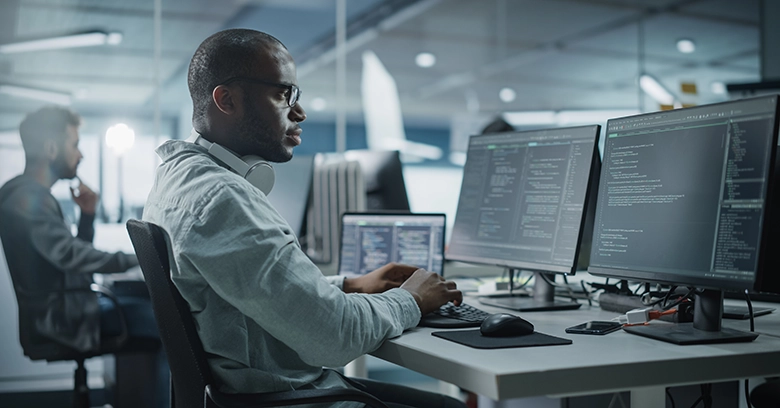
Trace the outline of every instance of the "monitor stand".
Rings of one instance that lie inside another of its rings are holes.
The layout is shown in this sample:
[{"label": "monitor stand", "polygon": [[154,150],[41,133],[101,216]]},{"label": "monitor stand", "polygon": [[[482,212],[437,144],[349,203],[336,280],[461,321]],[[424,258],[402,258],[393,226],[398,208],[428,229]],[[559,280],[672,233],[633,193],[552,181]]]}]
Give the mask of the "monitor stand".
[{"label": "monitor stand", "polygon": [[703,290],[695,294],[694,309],[694,323],[679,323],[673,324],[657,322],[639,326],[625,326],[623,330],[630,333],[680,345],[709,344],[743,342],[749,342],[754,340],[758,337],[757,333],[740,331],[722,327],[723,303],[723,292],[715,290]]},{"label": "monitor stand", "polygon": [[[581,304],[575,301],[563,302],[555,302],[555,287],[546,280],[545,277],[554,283],[555,275],[549,273],[543,277],[541,272],[534,272],[534,289],[532,298],[524,297],[482,298],[479,300],[481,304],[525,312],[540,311],[571,310],[580,308]],[[513,282],[514,269],[509,269],[510,282]]]}]

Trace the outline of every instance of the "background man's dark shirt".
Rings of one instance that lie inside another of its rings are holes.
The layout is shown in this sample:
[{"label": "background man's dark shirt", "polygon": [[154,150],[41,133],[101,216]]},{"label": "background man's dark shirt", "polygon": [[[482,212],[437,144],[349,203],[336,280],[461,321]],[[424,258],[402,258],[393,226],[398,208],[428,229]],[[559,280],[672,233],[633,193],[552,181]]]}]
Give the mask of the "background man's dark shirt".
[{"label": "background man's dark shirt", "polygon": [[[91,245],[94,235],[94,216],[81,214],[78,236],[74,237],[65,222],[60,206],[49,190],[28,176],[20,175],[6,183],[0,190],[0,234],[12,280],[18,295],[20,290],[27,292],[46,292],[68,288],[88,288],[92,281],[92,273],[120,273],[137,264],[135,256],[119,252],[109,253],[97,250]],[[35,334],[46,337],[81,351],[95,350],[100,346],[99,319],[99,308],[96,295],[84,292],[50,294],[25,302],[20,300],[19,318],[21,323],[33,325]]]}]

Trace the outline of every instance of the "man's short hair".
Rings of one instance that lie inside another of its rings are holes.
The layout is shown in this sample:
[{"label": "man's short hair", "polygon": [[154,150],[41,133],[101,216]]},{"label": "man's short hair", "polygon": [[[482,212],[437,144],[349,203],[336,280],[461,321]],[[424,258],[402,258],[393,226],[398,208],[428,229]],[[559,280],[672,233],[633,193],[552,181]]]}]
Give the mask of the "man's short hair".
[{"label": "man's short hair", "polygon": [[231,77],[240,76],[249,76],[256,67],[254,58],[258,47],[271,43],[286,48],[278,39],[266,33],[248,29],[229,29],[215,33],[202,42],[191,59],[188,72],[188,85],[193,104],[193,122],[198,123],[206,114],[211,102],[211,96],[214,88]]},{"label": "man's short hair", "polygon": [[19,129],[21,141],[27,158],[33,158],[43,153],[45,142],[49,140],[55,141],[61,145],[66,139],[67,125],[78,127],[81,122],[79,115],[69,109],[58,106],[47,106],[27,115],[21,123]]}]

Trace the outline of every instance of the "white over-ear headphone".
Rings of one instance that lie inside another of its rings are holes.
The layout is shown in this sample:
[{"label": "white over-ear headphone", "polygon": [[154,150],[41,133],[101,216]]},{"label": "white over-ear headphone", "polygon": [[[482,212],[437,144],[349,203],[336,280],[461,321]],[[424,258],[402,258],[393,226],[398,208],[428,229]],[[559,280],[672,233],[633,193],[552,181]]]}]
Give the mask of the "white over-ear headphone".
[{"label": "white over-ear headphone", "polygon": [[207,149],[209,154],[222,162],[238,174],[247,180],[251,184],[267,195],[271,192],[275,182],[275,172],[270,163],[258,156],[250,155],[239,157],[234,153],[228,149],[216,143],[211,142],[205,139],[193,130],[193,134],[198,134],[195,143]]}]

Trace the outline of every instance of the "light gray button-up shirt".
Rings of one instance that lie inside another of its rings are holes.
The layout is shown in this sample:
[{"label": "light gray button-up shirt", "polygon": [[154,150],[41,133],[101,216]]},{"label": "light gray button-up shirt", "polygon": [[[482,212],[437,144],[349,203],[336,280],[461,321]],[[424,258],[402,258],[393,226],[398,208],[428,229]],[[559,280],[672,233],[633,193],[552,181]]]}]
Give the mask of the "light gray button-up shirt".
[{"label": "light gray button-up shirt", "polygon": [[341,279],[337,277],[326,278],[302,251],[290,227],[272,206],[265,195],[238,175],[223,167],[201,147],[185,141],[168,141],[156,150],[162,160],[142,218],[159,225],[169,233],[173,253],[172,280],[188,303],[211,367],[222,391],[243,393],[281,391],[304,388],[348,387],[341,377],[322,366],[342,366],[357,357],[378,348],[385,339],[399,335],[419,322],[420,311],[412,295],[404,289],[393,289],[381,294],[345,294],[340,288]]}]

